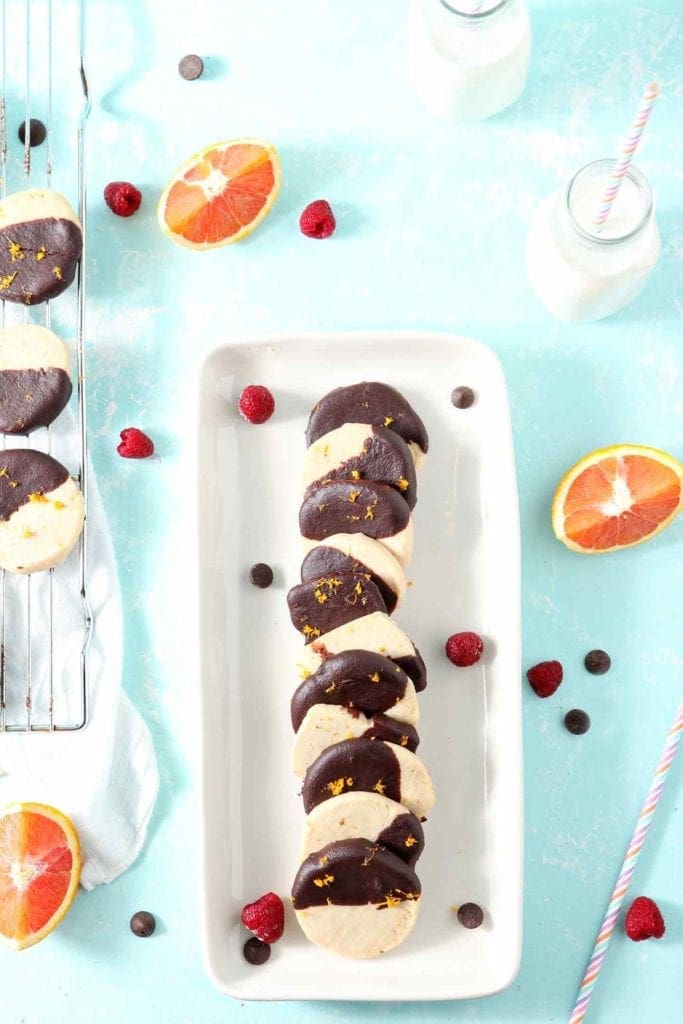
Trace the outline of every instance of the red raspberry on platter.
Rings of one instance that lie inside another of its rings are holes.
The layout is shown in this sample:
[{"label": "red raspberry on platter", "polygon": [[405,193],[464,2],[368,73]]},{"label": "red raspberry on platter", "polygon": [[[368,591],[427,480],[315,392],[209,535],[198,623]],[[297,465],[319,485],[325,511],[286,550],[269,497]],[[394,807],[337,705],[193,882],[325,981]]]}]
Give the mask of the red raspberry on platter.
[{"label": "red raspberry on platter", "polygon": [[445,647],[446,655],[452,663],[459,667],[468,667],[474,665],[481,658],[484,646],[481,638],[473,632],[463,632],[454,634],[448,638]]},{"label": "red raspberry on platter", "polygon": [[261,424],[267,421],[273,414],[275,407],[275,401],[270,391],[262,385],[248,385],[241,393],[238,404],[238,409],[243,418],[253,424]]},{"label": "red raspberry on platter", "polygon": [[245,905],[241,914],[242,924],[254,934],[261,942],[272,944],[281,938],[284,930],[284,906],[282,900],[274,893],[268,892],[252,903]]},{"label": "red raspberry on platter", "polygon": [[624,926],[627,936],[633,941],[640,941],[652,938],[661,938],[665,932],[665,923],[657,904],[650,898],[641,896],[636,898],[631,905],[627,913]]},{"label": "red raspberry on platter", "polygon": [[131,183],[123,181],[108,183],[104,190],[104,198],[107,205],[114,214],[121,217],[129,217],[136,213],[142,202],[142,193]]},{"label": "red raspberry on platter", "polygon": [[154,445],[151,439],[143,432],[137,428],[132,427],[123,429],[120,434],[121,442],[117,447],[117,451],[122,458],[142,459],[150,457],[154,452]]},{"label": "red raspberry on platter", "polygon": [[329,237],[335,232],[336,222],[332,209],[326,200],[319,199],[312,202],[305,208],[300,217],[299,224],[301,232],[306,236],[311,238],[322,239]]},{"label": "red raspberry on platter", "polygon": [[560,685],[563,679],[563,669],[561,664],[557,661],[545,661],[534,666],[527,671],[527,678],[530,684],[537,695],[542,698],[546,698],[554,694]]}]

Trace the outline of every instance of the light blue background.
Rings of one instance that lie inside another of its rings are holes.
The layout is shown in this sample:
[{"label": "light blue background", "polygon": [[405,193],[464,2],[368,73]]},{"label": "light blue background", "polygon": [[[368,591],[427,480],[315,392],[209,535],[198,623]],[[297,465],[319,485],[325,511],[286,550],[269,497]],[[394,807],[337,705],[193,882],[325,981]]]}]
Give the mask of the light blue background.
[{"label": "light blue background", "polygon": [[[447,1021],[541,1024],[566,1020],[612,884],[682,687],[681,522],[648,547],[594,560],[569,553],[553,539],[547,512],[556,481],[575,459],[594,447],[622,441],[647,442],[683,456],[683,386],[681,382],[683,38],[679,0],[531,0],[535,45],[528,91],[514,109],[480,126],[442,127],[419,108],[407,75],[407,5],[401,0],[255,2],[91,2],[87,66],[95,102],[89,129],[91,198],[89,342],[91,443],[117,549],[126,613],[125,685],[154,730],[163,786],[146,850],[134,868],[111,885],[80,896],[58,934],[26,954],[0,956],[2,1020],[17,1024],[215,1024],[226,1021]],[[503,360],[511,393],[521,499],[524,557],[524,668],[545,657],[563,660],[567,680],[555,698],[541,703],[524,683],[527,841],[523,967],[509,992],[480,1002],[420,1006],[240,1005],[212,989],[202,969],[197,896],[197,652],[181,630],[194,571],[182,551],[183,512],[194,499],[192,378],[203,355],[225,338],[266,332],[365,327],[441,329],[466,333],[490,344]],[[643,296],[629,309],[598,326],[558,326],[538,304],[525,277],[521,251],[533,205],[584,163],[612,153],[645,85],[653,77],[663,88],[639,163],[656,190],[664,255]],[[154,211],[160,187],[185,156],[218,138],[261,135],[277,143],[285,169],[282,194],[269,220],[244,244],[209,254],[186,253],[160,236]],[[665,940],[635,946],[616,932],[588,1019],[613,1024],[675,1024],[683,1007],[683,826],[680,761],[673,770],[632,889],[656,897],[669,924]],[[298,234],[297,216],[308,200],[325,196],[335,209],[339,229],[330,241],[312,242]],[[103,184],[120,177],[137,182],[145,196],[142,211],[130,221],[115,220],[100,200]],[[115,450],[119,429],[134,424],[150,431],[160,459],[140,464],[120,461]],[[161,924],[154,939],[138,941],[127,930],[131,912],[152,909]],[[606,677],[591,677],[582,668],[583,655],[595,645],[611,651],[615,667]],[[180,81],[176,61],[192,50],[207,56],[207,74],[195,84]],[[594,726],[585,737],[571,737],[562,726],[563,713],[575,705],[589,710]]]}]

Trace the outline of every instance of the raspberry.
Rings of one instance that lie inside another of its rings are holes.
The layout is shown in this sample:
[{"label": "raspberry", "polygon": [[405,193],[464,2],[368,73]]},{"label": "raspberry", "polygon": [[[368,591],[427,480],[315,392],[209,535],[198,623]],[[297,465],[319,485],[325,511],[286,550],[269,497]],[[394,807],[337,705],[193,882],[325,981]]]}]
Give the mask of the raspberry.
[{"label": "raspberry", "polygon": [[483,641],[478,635],[472,632],[462,632],[450,636],[445,646],[446,655],[452,663],[459,667],[468,667],[479,661],[483,652]]},{"label": "raspberry", "polygon": [[665,934],[665,923],[658,907],[652,899],[640,896],[636,898],[631,905],[625,919],[625,930],[628,937],[633,941],[640,941],[654,937],[659,939]]},{"label": "raspberry", "polygon": [[319,239],[327,238],[332,235],[336,227],[336,221],[329,203],[325,200],[320,199],[312,202],[305,208],[300,217],[299,224],[301,232],[308,237]]},{"label": "raspberry", "polygon": [[243,418],[253,424],[261,424],[267,421],[273,414],[275,407],[274,399],[271,393],[266,387],[259,385],[249,385],[241,393],[238,404],[238,409]]},{"label": "raspberry", "polygon": [[150,457],[154,452],[154,445],[151,439],[147,435],[137,428],[132,427],[123,429],[120,434],[121,442],[117,447],[117,451],[119,455],[125,458],[141,459]]},{"label": "raspberry", "polygon": [[527,677],[533,689],[538,696],[545,699],[555,693],[562,681],[563,677],[563,669],[561,664],[557,661],[546,661],[538,664],[531,668],[527,672]]},{"label": "raspberry", "polygon": [[254,933],[261,942],[270,944],[280,939],[284,930],[284,907],[281,898],[270,891],[254,902],[244,906],[241,915],[241,920],[244,926]]},{"label": "raspberry", "polygon": [[128,182],[120,181],[108,184],[104,190],[104,200],[111,211],[118,216],[128,217],[136,213],[141,204],[142,194],[135,186]]}]

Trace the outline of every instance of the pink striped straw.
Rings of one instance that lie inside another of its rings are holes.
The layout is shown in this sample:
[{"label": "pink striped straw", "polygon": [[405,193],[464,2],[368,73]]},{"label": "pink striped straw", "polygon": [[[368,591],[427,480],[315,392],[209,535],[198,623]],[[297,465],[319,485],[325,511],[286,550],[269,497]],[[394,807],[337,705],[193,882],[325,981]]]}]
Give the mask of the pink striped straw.
[{"label": "pink striped straw", "polygon": [[663,790],[667,775],[675,756],[683,730],[683,698],[669,732],[649,790],[639,816],[638,821],[595,943],[573,1010],[569,1019],[569,1024],[581,1024],[586,1016],[593,990],[606,955],[608,944],[613,933],[618,915],[625,898],[656,807]]},{"label": "pink striped straw", "polygon": [[602,196],[602,204],[593,221],[597,234],[601,230],[609,215],[624,178],[628,170],[650,116],[655,100],[659,94],[659,85],[655,82],[651,82],[646,88],[642,98],[640,106],[632,126],[624,141],[623,145]]}]

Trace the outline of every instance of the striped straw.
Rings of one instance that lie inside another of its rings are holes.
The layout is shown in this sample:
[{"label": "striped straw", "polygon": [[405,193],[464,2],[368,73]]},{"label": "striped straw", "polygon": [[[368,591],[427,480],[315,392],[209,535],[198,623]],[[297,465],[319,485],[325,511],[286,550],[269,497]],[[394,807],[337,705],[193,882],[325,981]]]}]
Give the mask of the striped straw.
[{"label": "striped straw", "polygon": [[654,102],[659,94],[659,85],[655,82],[651,82],[647,87],[643,95],[639,109],[632,126],[625,139],[621,150],[603,194],[601,207],[592,222],[598,234],[608,217],[623,180],[628,170],[650,116]]},{"label": "striped straw", "polygon": [[487,0],[474,0],[471,13],[475,14],[480,12],[486,1]]},{"label": "striped straw", "polygon": [[637,824],[609,903],[605,917],[601,926],[568,1024],[581,1024],[585,1018],[596,981],[606,955],[608,944],[613,933],[618,915],[625,898],[656,807],[664,787],[668,772],[674,759],[683,730],[683,703],[682,699],[668,735],[649,790],[638,819]]}]

